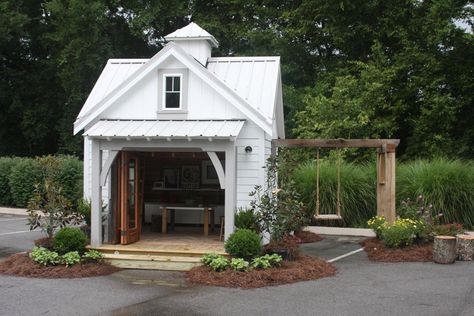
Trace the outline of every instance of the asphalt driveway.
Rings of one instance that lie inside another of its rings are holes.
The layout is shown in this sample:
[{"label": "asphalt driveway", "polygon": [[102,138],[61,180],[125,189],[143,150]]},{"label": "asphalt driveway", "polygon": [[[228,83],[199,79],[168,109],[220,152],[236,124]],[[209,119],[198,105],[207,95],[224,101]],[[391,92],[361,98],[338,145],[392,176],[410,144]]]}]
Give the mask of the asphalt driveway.
[{"label": "asphalt driveway", "polygon": [[[452,265],[439,265],[432,263],[371,263],[364,252],[358,252],[360,238],[327,236],[324,241],[302,246],[304,253],[322,256],[330,259],[340,257],[334,264],[340,269],[335,277],[274,287],[246,290],[187,285],[184,273],[152,271],[126,270],[109,276],[79,279],[34,279],[0,276],[0,315],[240,315],[444,315],[474,315],[474,262],[457,262]],[[32,241],[42,235],[38,232],[18,233],[27,230],[25,218],[0,216],[0,257],[16,251],[23,251],[32,247]],[[354,254],[344,257],[348,252]],[[14,234],[4,233],[19,232]]]}]

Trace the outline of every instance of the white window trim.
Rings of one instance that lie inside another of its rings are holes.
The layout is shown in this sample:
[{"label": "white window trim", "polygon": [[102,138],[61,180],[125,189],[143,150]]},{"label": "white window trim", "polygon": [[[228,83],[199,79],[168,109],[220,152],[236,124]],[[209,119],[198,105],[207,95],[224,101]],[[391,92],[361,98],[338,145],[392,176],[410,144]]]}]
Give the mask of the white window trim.
[{"label": "white window trim", "polygon": [[[180,73],[165,73],[164,75],[163,73],[163,77],[162,98],[162,111],[176,111],[183,110],[183,81],[183,75]],[[167,94],[166,87],[166,78],[170,77],[180,77],[179,106],[178,108],[167,108],[166,105],[166,92]]]}]

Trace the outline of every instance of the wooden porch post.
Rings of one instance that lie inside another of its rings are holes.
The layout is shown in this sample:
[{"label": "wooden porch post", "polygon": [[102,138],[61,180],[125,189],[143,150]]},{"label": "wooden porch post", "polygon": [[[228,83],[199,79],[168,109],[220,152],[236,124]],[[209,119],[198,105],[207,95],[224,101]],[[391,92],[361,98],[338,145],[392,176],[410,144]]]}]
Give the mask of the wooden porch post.
[{"label": "wooden porch post", "polygon": [[234,230],[234,215],[236,203],[236,150],[234,142],[230,142],[227,146],[225,153],[225,241]]},{"label": "wooden porch post", "polygon": [[96,247],[100,246],[102,242],[102,216],[101,212],[102,200],[102,190],[100,180],[101,169],[102,163],[102,152],[100,149],[100,145],[98,140],[92,140],[91,157],[91,246]]},{"label": "wooden porch post", "polygon": [[396,179],[395,170],[396,166],[395,151],[396,146],[391,144],[387,144],[377,150],[377,216],[384,216],[389,223],[394,223],[396,216],[396,191],[395,187]]}]

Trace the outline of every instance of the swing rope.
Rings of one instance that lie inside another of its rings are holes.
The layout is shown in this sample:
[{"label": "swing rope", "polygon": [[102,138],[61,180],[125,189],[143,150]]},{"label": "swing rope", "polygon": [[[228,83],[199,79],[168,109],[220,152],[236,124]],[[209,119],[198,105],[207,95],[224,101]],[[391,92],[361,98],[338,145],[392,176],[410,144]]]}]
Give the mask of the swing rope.
[{"label": "swing rope", "polygon": [[320,220],[338,220],[342,219],[341,210],[341,164],[342,156],[340,150],[338,152],[338,158],[336,164],[336,176],[337,180],[336,193],[336,214],[320,214],[321,207],[320,206],[320,152],[318,147],[316,157],[316,202],[315,219]]}]

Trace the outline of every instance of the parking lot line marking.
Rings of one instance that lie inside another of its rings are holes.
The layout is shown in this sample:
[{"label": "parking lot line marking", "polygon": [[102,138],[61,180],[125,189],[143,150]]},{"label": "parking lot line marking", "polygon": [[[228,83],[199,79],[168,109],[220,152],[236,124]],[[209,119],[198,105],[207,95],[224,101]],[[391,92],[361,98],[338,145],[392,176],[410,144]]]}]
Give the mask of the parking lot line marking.
[{"label": "parking lot line marking", "polygon": [[364,250],[363,248],[358,248],[360,249],[355,250],[340,256],[334,258],[327,261],[327,262],[331,263],[339,260],[350,256],[355,254]]},{"label": "parking lot line marking", "polygon": [[10,232],[4,233],[0,233],[0,236],[6,235],[17,234],[23,233],[34,232],[38,230],[29,230],[27,231],[20,231]]},{"label": "parking lot line marking", "polygon": [[24,220],[27,218],[16,218],[14,219],[10,219],[0,220],[0,222],[13,221]]}]

